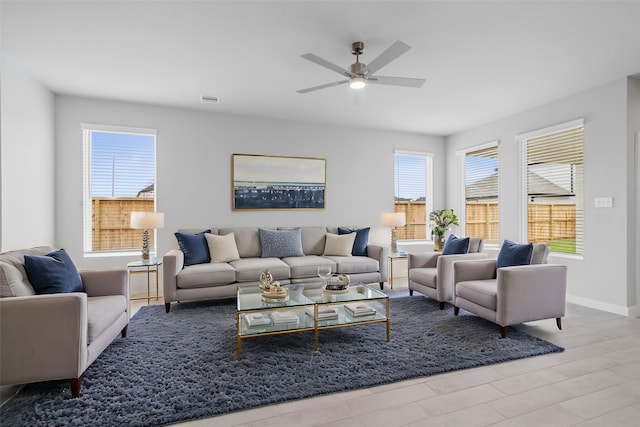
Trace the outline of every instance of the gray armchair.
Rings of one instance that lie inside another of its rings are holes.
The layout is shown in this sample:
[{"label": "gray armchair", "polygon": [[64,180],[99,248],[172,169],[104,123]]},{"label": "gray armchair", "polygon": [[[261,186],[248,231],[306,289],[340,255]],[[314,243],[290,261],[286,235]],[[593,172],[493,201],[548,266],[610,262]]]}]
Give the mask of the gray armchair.
[{"label": "gray armchair", "polygon": [[454,255],[443,255],[438,252],[408,253],[408,267],[409,289],[410,296],[415,291],[438,301],[441,311],[444,307],[445,302],[453,303],[453,262],[461,260],[486,259],[488,254],[482,253],[483,247],[483,239],[475,238],[470,238],[469,247],[469,252],[466,254]]},{"label": "gray armchair", "polygon": [[567,269],[565,265],[547,264],[548,247],[544,244],[534,244],[532,264],[500,268],[496,270],[496,259],[455,262],[453,266],[454,284],[454,315],[458,314],[460,308],[499,325],[502,338],[507,337],[507,326],[555,317],[558,329],[562,329],[561,319],[565,314]]},{"label": "gray armchair", "polygon": [[52,250],[46,246],[0,254],[0,385],[7,385],[66,379],[70,381],[72,397],[79,397],[83,373],[114,339],[117,335],[126,336],[129,317],[129,283],[127,270],[79,271],[86,293],[80,292],[39,295],[35,294],[24,269],[24,255],[44,255]]}]

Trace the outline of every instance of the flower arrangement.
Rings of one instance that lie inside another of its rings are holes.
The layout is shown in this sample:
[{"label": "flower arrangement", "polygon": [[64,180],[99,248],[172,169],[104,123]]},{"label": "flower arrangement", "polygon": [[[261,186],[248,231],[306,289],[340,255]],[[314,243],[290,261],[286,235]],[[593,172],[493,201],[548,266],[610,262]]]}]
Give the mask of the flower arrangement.
[{"label": "flower arrangement", "polygon": [[451,225],[459,226],[458,218],[452,209],[444,209],[440,210],[435,210],[429,213],[429,219],[433,226],[432,229],[432,234],[434,237],[434,246],[436,250],[442,249],[443,239],[445,233]]}]

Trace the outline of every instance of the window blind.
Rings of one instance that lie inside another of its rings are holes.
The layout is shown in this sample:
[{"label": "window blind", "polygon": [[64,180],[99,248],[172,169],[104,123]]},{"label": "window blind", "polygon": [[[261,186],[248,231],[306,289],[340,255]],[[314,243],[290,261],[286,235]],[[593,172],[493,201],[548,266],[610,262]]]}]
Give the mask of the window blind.
[{"label": "window blind", "polygon": [[406,213],[406,226],[396,228],[398,240],[423,240],[427,238],[429,230],[427,206],[432,206],[432,185],[431,181],[432,171],[432,156],[428,154],[417,154],[396,152],[394,156],[394,189],[395,211]]},{"label": "window blind", "polygon": [[485,239],[485,243],[495,244],[499,243],[499,171],[498,148],[498,144],[465,153],[465,204],[466,218],[465,223],[467,236]]}]

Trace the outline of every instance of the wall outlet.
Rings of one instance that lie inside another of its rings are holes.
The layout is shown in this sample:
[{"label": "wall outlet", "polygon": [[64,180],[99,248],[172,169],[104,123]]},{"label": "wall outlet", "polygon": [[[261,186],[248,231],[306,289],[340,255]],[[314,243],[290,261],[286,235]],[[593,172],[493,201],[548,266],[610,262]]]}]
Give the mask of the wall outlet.
[{"label": "wall outlet", "polygon": [[612,208],[613,204],[613,198],[611,197],[596,197],[594,200],[594,204],[595,208]]}]

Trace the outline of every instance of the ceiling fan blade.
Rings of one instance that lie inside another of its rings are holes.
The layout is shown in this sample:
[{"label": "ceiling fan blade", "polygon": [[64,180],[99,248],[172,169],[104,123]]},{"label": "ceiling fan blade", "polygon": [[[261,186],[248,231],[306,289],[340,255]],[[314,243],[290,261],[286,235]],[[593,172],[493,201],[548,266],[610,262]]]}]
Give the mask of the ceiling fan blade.
[{"label": "ceiling fan blade", "polygon": [[322,89],[340,85],[340,84],[344,84],[348,82],[350,80],[341,80],[343,81],[339,81],[325,84],[305,89],[299,90],[296,92],[302,94]]},{"label": "ceiling fan blade", "polygon": [[386,65],[406,52],[412,47],[400,41],[397,41],[369,63],[366,67],[369,75],[374,73]]},{"label": "ceiling fan blade", "polygon": [[343,68],[326,60],[315,55],[310,53],[306,53],[308,54],[300,55],[304,58],[319,65],[329,69],[347,77],[351,77],[352,75],[350,72]]},{"label": "ceiling fan blade", "polygon": [[388,85],[401,86],[406,87],[419,88],[423,85],[426,80],[425,79],[407,78],[400,77],[378,76],[367,79],[367,83],[375,84]]}]

